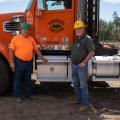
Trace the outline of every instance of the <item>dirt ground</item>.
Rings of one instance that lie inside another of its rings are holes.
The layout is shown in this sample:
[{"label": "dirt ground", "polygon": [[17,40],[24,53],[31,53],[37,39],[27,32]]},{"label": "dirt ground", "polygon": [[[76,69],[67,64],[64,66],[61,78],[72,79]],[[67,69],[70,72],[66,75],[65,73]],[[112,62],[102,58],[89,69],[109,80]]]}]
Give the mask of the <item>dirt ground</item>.
[{"label": "dirt ground", "polygon": [[103,85],[91,84],[89,89],[90,99],[90,103],[93,105],[90,110],[84,113],[79,112],[79,106],[74,106],[70,105],[70,101],[75,99],[74,98],[74,93],[73,89],[70,85],[69,83],[45,83],[40,85],[34,85],[33,87],[33,91],[34,97],[37,99],[33,100],[26,100],[26,99],[20,104],[15,102],[15,100],[13,96],[12,97],[12,92],[10,92],[5,95],[0,97],[0,120],[120,120],[120,88],[105,88],[106,84],[104,84],[104,87],[100,87],[103,86]]}]

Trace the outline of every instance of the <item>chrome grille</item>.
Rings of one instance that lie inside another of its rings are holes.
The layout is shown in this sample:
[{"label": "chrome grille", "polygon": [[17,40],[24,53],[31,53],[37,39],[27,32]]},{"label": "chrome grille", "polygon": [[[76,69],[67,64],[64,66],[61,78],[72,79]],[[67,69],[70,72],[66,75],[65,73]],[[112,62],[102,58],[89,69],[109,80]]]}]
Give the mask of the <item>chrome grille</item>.
[{"label": "chrome grille", "polygon": [[4,23],[3,26],[3,30],[6,32],[15,32],[20,30],[20,22],[10,22],[8,21]]}]

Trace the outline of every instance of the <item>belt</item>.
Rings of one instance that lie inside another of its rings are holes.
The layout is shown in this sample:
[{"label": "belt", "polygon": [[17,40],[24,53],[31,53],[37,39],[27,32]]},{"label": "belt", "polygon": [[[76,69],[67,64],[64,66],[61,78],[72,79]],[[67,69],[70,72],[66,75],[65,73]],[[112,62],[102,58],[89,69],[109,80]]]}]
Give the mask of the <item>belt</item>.
[{"label": "belt", "polygon": [[72,60],[72,64],[76,65],[81,63],[81,61],[79,62],[73,62]]}]

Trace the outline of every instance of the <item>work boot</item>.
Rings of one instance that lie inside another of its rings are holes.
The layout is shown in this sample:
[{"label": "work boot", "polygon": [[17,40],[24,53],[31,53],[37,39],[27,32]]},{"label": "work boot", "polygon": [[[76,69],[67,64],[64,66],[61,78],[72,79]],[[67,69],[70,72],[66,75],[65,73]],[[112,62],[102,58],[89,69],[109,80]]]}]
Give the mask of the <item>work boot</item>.
[{"label": "work boot", "polygon": [[15,97],[15,101],[18,103],[22,103],[22,98],[20,97]]},{"label": "work boot", "polygon": [[89,107],[84,105],[82,105],[79,109],[80,112],[85,112],[89,110]]}]

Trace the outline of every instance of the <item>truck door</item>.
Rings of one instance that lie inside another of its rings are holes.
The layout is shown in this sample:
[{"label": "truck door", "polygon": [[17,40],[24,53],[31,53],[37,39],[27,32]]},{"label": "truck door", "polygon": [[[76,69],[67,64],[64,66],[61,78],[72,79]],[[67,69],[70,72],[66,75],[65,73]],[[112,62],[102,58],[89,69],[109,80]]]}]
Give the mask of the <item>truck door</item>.
[{"label": "truck door", "polygon": [[47,48],[51,48],[53,46],[57,45],[61,45],[62,41],[66,39],[69,44],[72,44],[73,40],[73,36],[74,32],[73,30],[74,18],[74,4],[75,0],[41,0],[37,0],[37,6],[35,12],[35,36],[37,41],[42,45],[46,47],[47,45]]}]

